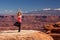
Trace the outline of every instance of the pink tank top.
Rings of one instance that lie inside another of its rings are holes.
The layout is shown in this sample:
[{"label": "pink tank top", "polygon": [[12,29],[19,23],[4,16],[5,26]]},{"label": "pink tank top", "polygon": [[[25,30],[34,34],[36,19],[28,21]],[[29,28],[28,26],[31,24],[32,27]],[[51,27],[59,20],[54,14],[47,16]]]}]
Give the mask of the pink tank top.
[{"label": "pink tank top", "polygon": [[22,20],[22,16],[18,16],[18,20],[17,18],[18,22],[20,22],[21,24]]}]

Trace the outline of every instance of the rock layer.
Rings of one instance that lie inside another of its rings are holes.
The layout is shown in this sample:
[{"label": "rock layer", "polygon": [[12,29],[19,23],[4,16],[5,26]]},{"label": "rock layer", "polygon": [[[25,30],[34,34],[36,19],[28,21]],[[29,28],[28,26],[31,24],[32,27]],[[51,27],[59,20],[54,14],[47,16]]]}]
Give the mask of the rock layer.
[{"label": "rock layer", "polygon": [[53,38],[51,36],[44,33],[40,31],[32,30],[21,30],[21,32],[17,32],[17,30],[10,30],[6,31],[1,31],[0,34],[0,40],[53,40]]}]

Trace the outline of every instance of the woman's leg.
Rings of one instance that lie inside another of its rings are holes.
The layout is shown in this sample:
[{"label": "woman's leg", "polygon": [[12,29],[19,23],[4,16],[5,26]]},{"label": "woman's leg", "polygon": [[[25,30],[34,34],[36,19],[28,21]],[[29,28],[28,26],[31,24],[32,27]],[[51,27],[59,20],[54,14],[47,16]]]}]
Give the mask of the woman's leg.
[{"label": "woman's leg", "polygon": [[21,23],[18,24],[20,24],[18,30],[19,33],[21,29]]},{"label": "woman's leg", "polygon": [[18,29],[18,32],[20,32],[20,26]]}]

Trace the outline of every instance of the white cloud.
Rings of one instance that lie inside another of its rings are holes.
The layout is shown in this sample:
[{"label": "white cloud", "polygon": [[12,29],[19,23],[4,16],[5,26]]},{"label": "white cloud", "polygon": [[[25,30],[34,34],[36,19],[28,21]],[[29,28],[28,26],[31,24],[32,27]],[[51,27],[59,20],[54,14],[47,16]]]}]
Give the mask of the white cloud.
[{"label": "white cloud", "polygon": [[50,8],[46,8],[42,10],[60,10],[60,8],[53,8],[55,9]]},{"label": "white cloud", "polygon": [[3,12],[1,11],[0,11],[1,14]]},{"label": "white cloud", "polygon": [[15,11],[6,9],[4,10],[0,10],[0,13],[4,13],[2,14],[8,13],[6,14],[11,13],[16,13],[16,9]]},{"label": "white cloud", "polygon": [[34,11],[32,8],[30,11]]},{"label": "white cloud", "polygon": [[14,11],[12,10],[7,11],[10,13]]},{"label": "white cloud", "polygon": [[7,13],[8,11],[6,8],[5,12]]},{"label": "white cloud", "polygon": [[25,11],[25,13],[28,13],[28,11]]},{"label": "white cloud", "polygon": [[56,8],[53,10],[60,10],[60,8]]},{"label": "white cloud", "polygon": [[28,11],[22,11],[22,13],[28,13]]},{"label": "white cloud", "polygon": [[2,12],[7,13],[12,13],[14,11],[12,10],[7,10],[7,9]]},{"label": "white cloud", "polygon": [[45,10],[51,10],[51,8],[44,8],[46,9],[42,9]]},{"label": "white cloud", "polygon": [[34,11],[37,11],[37,9],[34,9]]}]

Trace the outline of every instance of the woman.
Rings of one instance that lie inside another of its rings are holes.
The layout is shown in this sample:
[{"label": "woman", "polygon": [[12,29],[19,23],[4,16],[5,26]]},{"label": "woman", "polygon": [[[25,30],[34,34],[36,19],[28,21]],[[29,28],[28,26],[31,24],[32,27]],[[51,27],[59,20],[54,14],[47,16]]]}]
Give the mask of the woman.
[{"label": "woman", "polygon": [[19,25],[16,25],[20,28],[18,28],[18,32],[20,32],[21,28],[22,17],[22,13],[20,12],[18,12],[17,15],[17,24]]}]

